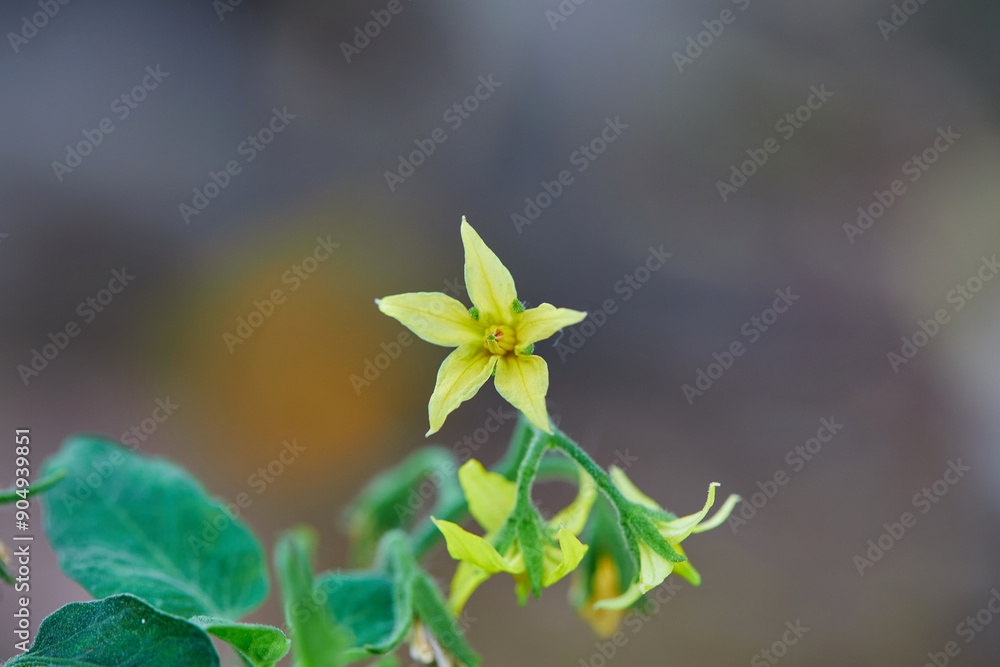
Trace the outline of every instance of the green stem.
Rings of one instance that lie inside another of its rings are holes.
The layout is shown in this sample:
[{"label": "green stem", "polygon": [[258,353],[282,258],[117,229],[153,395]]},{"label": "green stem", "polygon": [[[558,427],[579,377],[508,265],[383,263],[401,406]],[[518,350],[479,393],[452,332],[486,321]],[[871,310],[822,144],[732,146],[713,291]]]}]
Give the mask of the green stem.
[{"label": "green stem", "polygon": [[532,488],[536,478],[542,458],[549,445],[550,436],[538,431],[531,440],[517,473],[516,503],[514,513],[531,506],[532,502],[531,496]]},{"label": "green stem", "polygon": [[[532,426],[522,416],[517,423],[504,457],[491,470],[512,480],[518,472],[535,432]],[[441,531],[427,518],[413,531],[412,546],[414,557],[419,561],[426,557],[442,538]],[[468,508],[463,494],[446,499],[433,509],[432,513],[437,519],[458,522],[465,518]]]},{"label": "green stem", "polygon": [[[62,480],[67,474],[66,469],[61,469],[46,477],[29,487],[26,495],[29,497],[47,490]],[[21,498],[20,490],[12,488],[0,491],[0,505],[12,503]]]},{"label": "green stem", "polygon": [[582,467],[617,509],[631,504],[614,483],[609,474],[602,468],[581,448],[558,429],[555,429],[551,438],[551,445],[560,450]]}]

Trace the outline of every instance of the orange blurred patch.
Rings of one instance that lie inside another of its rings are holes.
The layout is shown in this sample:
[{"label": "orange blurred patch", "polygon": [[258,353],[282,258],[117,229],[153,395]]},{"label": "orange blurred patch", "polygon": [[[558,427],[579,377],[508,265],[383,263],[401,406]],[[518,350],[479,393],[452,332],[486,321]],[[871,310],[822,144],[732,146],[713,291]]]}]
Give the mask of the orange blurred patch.
[{"label": "orange blurred patch", "polygon": [[[358,393],[349,376],[362,373],[365,359],[379,352],[379,342],[391,340],[396,331],[378,313],[371,299],[346,286],[363,284],[365,276],[335,251],[325,261],[307,263],[315,268],[304,280],[292,270],[317,246],[316,235],[303,232],[279,248],[267,247],[267,258],[243,248],[238,256],[259,258],[253,266],[235,266],[216,259],[188,290],[175,296],[183,303],[171,340],[178,344],[173,363],[193,434],[199,442],[213,443],[207,454],[227,468],[238,466],[240,478],[279,455],[283,440],[294,438],[307,449],[302,464],[294,465],[296,483],[304,481],[314,488],[328,487],[331,479],[342,479],[370,459],[385,456],[380,450],[398,434],[397,415],[402,406],[403,388],[413,384],[408,381],[377,381]],[[267,317],[250,313],[272,310],[264,302],[272,297],[274,290],[280,290],[284,298]],[[256,327],[239,328],[239,318]],[[293,492],[301,496],[304,490],[298,485]]]}]

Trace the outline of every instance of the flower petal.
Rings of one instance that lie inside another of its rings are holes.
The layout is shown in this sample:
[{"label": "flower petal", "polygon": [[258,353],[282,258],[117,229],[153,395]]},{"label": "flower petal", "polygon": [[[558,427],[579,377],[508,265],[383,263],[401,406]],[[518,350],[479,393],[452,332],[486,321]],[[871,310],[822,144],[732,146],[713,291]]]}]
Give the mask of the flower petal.
[{"label": "flower petal", "polygon": [[[595,634],[602,638],[610,638],[617,632],[624,617],[624,611],[615,609],[595,609],[594,605],[601,600],[614,598],[620,595],[621,575],[614,558],[608,554],[602,554],[597,560],[589,584],[589,596],[577,611],[588,623]],[[579,597],[584,586],[582,572],[577,572],[573,584],[577,589],[574,593]]]},{"label": "flower petal", "polygon": [[458,617],[473,592],[492,575],[492,574],[464,561],[459,562],[452,580],[449,599],[449,607],[454,615]]},{"label": "flower petal", "polygon": [[422,339],[433,344],[452,347],[483,340],[483,327],[479,326],[462,303],[445,294],[437,292],[419,292],[394,295],[375,300],[381,312],[398,320]]},{"label": "flower petal", "polygon": [[529,345],[548,338],[563,328],[580,322],[586,317],[586,313],[565,308],[557,308],[546,302],[522,313],[516,327],[517,351],[522,350]]},{"label": "flower petal", "polygon": [[473,304],[479,309],[481,320],[484,316],[493,323],[506,324],[514,318],[513,303],[516,299],[516,290],[512,276],[496,255],[486,245],[478,234],[467,222],[463,215],[461,227],[461,234],[465,251],[465,267],[464,272],[466,288]]},{"label": "flower petal", "polygon": [[578,492],[573,502],[553,517],[548,523],[553,528],[563,527],[574,535],[579,535],[585,526],[591,510],[597,497],[597,485],[581,466],[578,471],[579,485]]},{"label": "flower petal", "polygon": [[488,534],[500,529],[514,507],[516,498],[516,484],[500,474],[486,471],[480,462],[472,458],[459,469],[458,476],[468,504],[470,513]]},{"label": "flower petal", "polygon": [[557,551],[559,555],[551,561],[546,557],[545,570],[542,585],[547,587],[552,585],[571,572],[579,565],[588,550],[588,546],[581,543],[574,534],[565,528],[560,528],[558,535],[559,547]]},{"label": "flower petal", "polygon": [[623,610],[629,608],[639,600],[643,594],[638,582],[635,582],[622,594],[614,598],[605,599],[597,601],[593,605],[593,610]]},{"label": "flower petal", "polygon": [[547,433],[552,433],[545,403],[549,379],[546,362],[540,356],[511,353],[498,358],[495,386],[501,396],[522,412],[535,427]]},{"label": "flower petal", "polygon": [[659,555],[643,542],[639,542],[640,562],[639,579],[624,593],[616,598],[600,601],[594,604],[594,609],[624,609],[629,607],[633,604],[644,594],[662,583],[673,571],[675,564]]},{"label": "flower petal", "polygon": [[430,428],[426,435],[430,435],[440,429],[448,415],[463,402],[473,397],[482,385],[489,379],[496,365],[497,356],[490,354],[481,344],[465,344],[452,351],[442,363],[438,371],[436,385],[428,405]]},{"label": "flower petal", "polygon": [[466,531],[456,524],[446,521],[432,518],[432,520],[445,537],[449,554],[456,560],[467,562],[490,574],[503,571],[513,573],[524,570],[523,563],[519,563],[503,558],[491,544],[482,538]]},{"label": "flower petal", "polygon": [[715,487],[719,486],[719,483],[710,483],[707,500],[702,510],[691,515],[668,521],[656,521],[657,531],[672,545],[678,544],[691,534],[708,512],[714,503],[715,495]]},{"label": "flower petal", "polygon": [[623,470],[616,466],[611,466],[609,473],[615,485],[622,493],[626,498],[632,502],[643,505],[651,509],[658,510],[662,509],[658,504],[637,488],[634,484],[627,476]]},{"label": "flower petal", "polygon": [[700,533],[714,528],[722,524],[729,516],[741,499],[740,495],[731,494],[720,509],[716,513],[712,518],[702,522],[694,528],[693,533]]}]

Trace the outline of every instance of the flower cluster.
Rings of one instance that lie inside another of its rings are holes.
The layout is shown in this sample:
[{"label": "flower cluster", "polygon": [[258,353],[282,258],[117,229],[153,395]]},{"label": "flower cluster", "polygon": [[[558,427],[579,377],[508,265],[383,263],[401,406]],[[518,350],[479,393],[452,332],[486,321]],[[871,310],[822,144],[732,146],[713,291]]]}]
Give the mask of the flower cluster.
[{"label": "flower cluster", "polygon": [[[457,348],[442,362],[429,406],[430,435],[440,429],[447,416],[494,375],[498,392],[524,415],[502,470],[490,471],[474,459],[459,468],[457,476],[467,510],[482,529],[482,536],[463,529],[456,521],[432,516],[433,524],[444,538],[450,555],[459,562],[452,582],[449,603],[451,613],[458,614],[479,585],[496,573],[512,574],[520,603],[584,565],[574,580],[571,595],[575,607],[601,636],[615,632],[625,611],[674,572],[697,587],[701,579],[680,545],[690,536],[722,524],[740,498],[731,495],[712,518],[706,519],[715,502],[717,482],[709,485],[706,503],[695,513],[679,517],[667,511],[637,488],[623,471],[613,466],[607,473],[550,422],[546,408],[548,370],[545,361],[534,353],[534,344],[583,319],[587,313],[545,304],[527,310],[519,300],[510,273],[463,217],[461,234],[465,250],[465,281],[473,306],[468,309],[456,299],[441,293],[406,293],[376,300],[380,311],[395,318],[429,343]],[[574,482],[578,489],[575,501],[551,518],[543,517],[531,500],[531,489],[540,468],[552,462],[551,449],[571,459],[568,465],[552,465],[558,476]]]}]

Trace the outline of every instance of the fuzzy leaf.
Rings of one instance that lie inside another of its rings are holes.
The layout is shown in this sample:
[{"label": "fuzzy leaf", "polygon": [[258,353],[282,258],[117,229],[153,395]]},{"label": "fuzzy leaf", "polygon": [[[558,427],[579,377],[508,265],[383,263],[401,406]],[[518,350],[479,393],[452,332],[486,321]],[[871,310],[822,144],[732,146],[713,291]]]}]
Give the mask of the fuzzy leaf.
[{"label": "fuzzy leaf", "polygon": [[107,440],[91,435],[71,438],[45,466],[46,470],[67,469],[67,478],[45,498],[45,528],[63,571],[96,598],[125,592],[135,594],[161,610],[186,618],[197,615],[236,619],[257,607],[268,592],[266,562],[259,542],[242,522],[230,519],[221,501],[208,497],[199,483],[180,467],[165,460],[137,455]]},{"label": "fuzzy leaf", "polygon": [[365,647],[371,645],[383,645],[392,634],[396,624],[396,602],[393,580],[379,574],[367,572],[352,573],[328,573],[319,577],[317,581],[317,592],[321,593],[320,598],[326,600],[326,608],[339,627],[351,633],[353,647],[361,651],[351,651],[352,657],[368,653]]},{"label": "fuzzy leaf", "polygon": [[160,612],[134,596],[120,595],[92,602],[71,603],[57,610],[41,623],[35,640],[29,651],[10,660],[4,667],[177,667],[219,667],[220,661],[209,636],[199,627],[185,620]]},{"label": "fuzzy leaf", "polygon": [[325,609],[326,599],[318,594],[315,584],[312,563],[315,554],[317,539],[314,531],[306,527],[298,527],[281,536],[275,549],[275,564],[281,588],[286,620],[290,631],[295,667],[338,667],[345,664],[342,655],[349,645],[349,641],[329,617]]},{"label": "fuzzy leaf", "polygon": [[245,624],[204,616],[191,617],[190,622],[200,627],[208,633],[231,645],[244,662],[251,667],[272,667],[289,652],[290,644],[289,639],[278,629],[267,625]]}]

